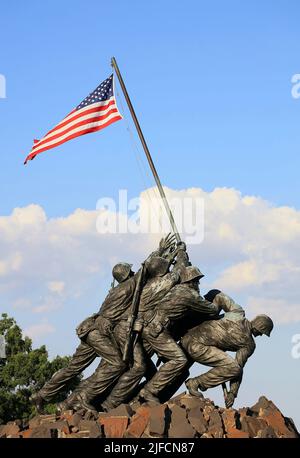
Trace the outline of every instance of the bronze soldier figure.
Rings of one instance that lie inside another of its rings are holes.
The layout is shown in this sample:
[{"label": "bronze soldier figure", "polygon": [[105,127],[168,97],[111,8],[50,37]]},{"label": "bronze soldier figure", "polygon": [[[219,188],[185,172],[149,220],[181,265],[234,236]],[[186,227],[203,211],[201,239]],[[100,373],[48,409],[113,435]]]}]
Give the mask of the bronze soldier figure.
[{"label": "bronze soldier figure", "polygon": [[[99,312],[99,316],[107,321],[110,325],[105,335],[108,344],[103,343],[103,350],[108,353],[97,354],[103,357],[95,372],[88,378],[80,383],[78,387],[61,406],[61,408],[68,408],[94,410],[92,403],[99,396],[107,391],[119,378],[128,368],[122,357],[122,347],[127,337],[126,329],[121,325],[128,316],[128,310],[133,298],[139,273],[133,275],[130,265],[119,263],[113,270],[114,279],[121,283],[119,285],[111,289]],[[133,351],[133,356],[134,364],[125,378],[121,378],[121,391],[118,396],[127,397],[138,384],[140,380],[148,369],[149,374],[152,374],[155,370],[151,361],[145,360],[143,350],[140,345],[136,345]],[[169,235],[160,241],[159,249],[150,254],[145,263],[149,263],[158,256],[169,256],[169,250],[173,248],[174,242],[174,237]],[[120,288],[124,281],[123,279],[128,269],[127,265],[130,267],[129,278],[127,281],[134,279],[128,286],[128,289]],[[169,261],[165,260],[168,264],[172,261],[172,256]],[[97,328],[97,324],[98,317],[94,326]],[[117,325],[117,332],[113,331]],[[103,338],[103,329],[100,330]]]},{"label": "bronze soldier figure", "polygon": [[107,372],[107,377],[112,381],[116,380],[126,368],[125,364],[122,360],[122,356],[112,337],[113,324],[124,311],[130,305],[135,289],[137,275],[131,269],[132,264],[124,263],[119,263],[113,267],[113,276],[119,282],[118,286],[110,290],[98,313],[84,320],[76,329],[77,334],[81,341],[70,361],[68,365],[56,372],[40,391],[34,394],[31,399],[39,411],[41,411],[43,404],[52,400],[66,385],[73,377],[79,374],[89,366],[97,356],[103,357],[102,369]]},{"label": "bronze soldier figure", "polygon": [[[147,281],[142,290],[139,305],[139,312],[136,320],[134,329],[140,334],[143,326],[145,313],[150,311],[154,312],[155,307],[170,290],[180,279],[179,273],[180,265],[178,259],[175,268],[169,273],[169,268],[171,263],[181,250],[180,246],[166,258],[159,256],[154,257],[146,263],[147,275]],[[101,405],[104,410],[109,410],[125,402],[130,400],[143,376],[145,376],[147,380],[152,378],[156,372],[156,368],[151,360],[151,352],[146,352],[143,343],[139,337],[133,349],[133,364],[131,368],[121,376],[113,390]],[[120,350],[123,354],[127,337],[127,331],[128,313],[128,309],[114,329],[115,338],[119,345]]]},{"label": "bronze soldier figure", "polygon": [[159,402],[159,394],[176,380],[185,369],[188,364],[188,360],[186,354],[173,337],[169,329],[172,321],[183,320],[187,313],[192,310],[211,318],[217,315],[220,309],[218,305],[210,302],[200,296],[199,289],[199,281],[203,276],[199,269],[189,265],[185,244],[182,244],[182,248],[177,257],[177,262],[180,267],[180,283],[172,287],[168,294],[159,302],[154,310],[144,316],[144,327],[142,335],[145,344],[155,352],[164,363],[157,372],[141,391],[139,396],[146,401]]},{"label": "bronze soldier figure", "polygon": [[[204,391],[230,381],[230,390],[226,395],[225,402],[227,409],[232,406],[237,395],[242,379],[243,373],[243,369],[248,359],[253,353],[255,349],[254,337],[260,336],[263,334],[269,336],[273,328],[273,323],[270,317],[263,315],[256,316],[253,320],[249,321],[245,318],[245,313],[242,307],[225,294],[218,290],[211,290],[205,297],[210,300],[223,309],[225,313],[223,317],[217,320],[206,321],[187,332],[181,340],[182,346],[192,360],[205,365],[214,367],[207,372],[197,377],[191,378],[186,381],[186,385],[191,395],[203,397],[203,396],[198,390]],[[225,352],[232,351],[237,352],[234,359]]]}]

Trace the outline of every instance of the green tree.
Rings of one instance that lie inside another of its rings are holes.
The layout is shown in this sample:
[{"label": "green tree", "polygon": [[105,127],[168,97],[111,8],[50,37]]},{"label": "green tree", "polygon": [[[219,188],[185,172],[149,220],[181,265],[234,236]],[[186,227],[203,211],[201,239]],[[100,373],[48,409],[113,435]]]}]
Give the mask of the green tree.
[{"label": "green tree", "polygon": [[[0,321],[0,334],[4,336],[6,347],[6,359],[0,359],[0,424],[17,418],[24,419],[31,417],[37,413],[29,400],[32,393],[38,391],[53,374],[55,372],[68,364],[70,357],[66,356],[62,357],[58,356],[52,361],[48,361],[48,352],[44,345],[36,349],[32,349],[32,340],[28,337],[23,338],[21,329],[17,324],[15,319],[10,317],[6,314],[2,314]],[[58,397],[55,401],[58,402],[64,399],[68,394],[72,390],[77,386],[80,381],[80,377],[76,377]],[[51,413],[55,411],[55,404],[48,404],[45,409],[46,413]]]}]

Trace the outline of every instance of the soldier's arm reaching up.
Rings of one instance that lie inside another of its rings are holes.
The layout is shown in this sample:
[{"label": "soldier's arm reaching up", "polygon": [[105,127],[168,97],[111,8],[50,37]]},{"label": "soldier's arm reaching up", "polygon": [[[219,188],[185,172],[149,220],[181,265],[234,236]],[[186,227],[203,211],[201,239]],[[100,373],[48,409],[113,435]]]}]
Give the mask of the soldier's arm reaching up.
[{"label": "soldier's arm reaching up", "polygon": [[240,376],[236,379],[232,380],[230,383],[230,392],[232,395],[234,400],[234,398],[236,398],[242,381],[243,373],[243,369],[248,359],[253,353],[255,350],[255,342],[250,340],[249,345],[248,345],[240,349],[236,352],[236,354],[235,358],[242,370],[241,371]]},{"label": "soldier's arm reaching up", "polygon": [[151,253],[147,259],[148,260],[152,258],[153,257],[157,257],[157,256],[166,258],[169,254],[170,252],[174,251],[175,247],[175,235],[171,235],[171,233],[170,232],[167,236],[161,239],[159,245],[158,249]]}]

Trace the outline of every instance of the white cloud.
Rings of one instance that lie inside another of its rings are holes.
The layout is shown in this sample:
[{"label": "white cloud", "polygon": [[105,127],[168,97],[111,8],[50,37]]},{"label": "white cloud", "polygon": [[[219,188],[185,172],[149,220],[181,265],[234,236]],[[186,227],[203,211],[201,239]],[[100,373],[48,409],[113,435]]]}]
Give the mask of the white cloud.
[{"label": "white cloud", "polygon": [[22,256],[19,251],[14,253],[9,253],[9,255],[4,260],[0,260],[0,276],[5,276],[14,272],[20,270],[20,269],[22,265]]},{"label": "white cloud", "polygon": [[46,295],[45,297],[41,297],[39,301],[37,301],[38,305],[36,305],[32,308],[32,312],[37,313],[46,314],[44,313],[52,312],[59,309],[63,307],[63,300],[55,294],[53,295]]},{"label": "white cloud", "polygon": [[[11,215],[0,217],[0,289],[2,300],[8,301],[17,309],[25,308],[34,317],[39,313],[59,321],[65,312],[76,321],[77,317],[84,318],[86,305],[89,311],[96,311],[101,298],[105,296],[110,284],[112,266],[120,260],[133,262],[137,266],[157,245],[160,235],[140,234],[99,234],[96,229],[99,212],[77,209],[68,217],[48,218],[42,208],[37,205],[14,209]],[[205,204],[204,239],[201,244],[189,246],[191,261],[199,266],[206,274],[204,282],[206,288],[216,286],[221,288],[236,299],[252,312],[269,313],[279,323],[299,321],[300,297],[299,275],[300,243],[300,211],[287,207],[276,207],[257,196],[243,196],[236,189],[218,188],[208,193],[196,187],[178,191],[166,189],[168,197],[180,199],[187,197],[202,198]],[[141,195],[146,201],[153,190],[147,190]],[[52,326],[43,324],[45,330]],[[278,312],[284,310],[284,314]]]},{"label": "white cloud", "polygon": [[25,310],[30,308],[31,304],[30,300],[26,298],[22,297],[20,297],[12,303],[13,308],[17,310]]},{"label": "white cloud", "polygon": [[217,286],[221,289],[226,289],[234,291],[242,291],[246,288],[255,286],[256,288],[264,284],[274,282],[279,279],[284,267],[276,264],[259,262],[255,258],[235,264],[224,270],[221,274],[215,281],[215,286]]},{"label": "white cloud", "polygon": [[52,292],[59,294],[63,294],[62,293],[65,287],[65,282],[61,281],[52,281],[48,282],[48,289]]},{"label": "white cloud", "polygon": [[290,303],[285,299],[281,298],[277,299],[275,298],[267,299],[263,297],[256,297],[250,296],[247,303],[248,307],[247,308],[249,313],[253,317],[258,314],[262,313],[262,309],[265,314],[269,314],[273,318],[276,323],[280,323],[285,324],[295,321],[300,321],[300,308],[299,303]]},{"label": "white cloud", "polygon": [[24,335],[29,337],[33,339],[38,339],[52,333],[54,333],[55,329],[52,325],[46,322],[41,322],[43,323],[35,324],[30,326],[24,330]]}]

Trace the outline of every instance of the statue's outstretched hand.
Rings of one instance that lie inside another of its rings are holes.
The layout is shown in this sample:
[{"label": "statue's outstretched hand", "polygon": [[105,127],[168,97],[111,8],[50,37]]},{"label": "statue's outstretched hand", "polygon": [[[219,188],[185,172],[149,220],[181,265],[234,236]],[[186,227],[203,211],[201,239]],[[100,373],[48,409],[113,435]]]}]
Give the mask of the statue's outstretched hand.
[{"label": "statue's outstretched hand", "polygon": [[172,235],[170,232],[166,237],[162,238],[159,244],[159,249],[162,255],[165,251],[171,250],[172,251],[175,247],[175,235]]},{"label": "statue's outstretched hand", "polygon": [[229,391],[225,399],[225,405],[227,409],[231,408],[233,406],[235,398],[234,394],[230,392]]}]

